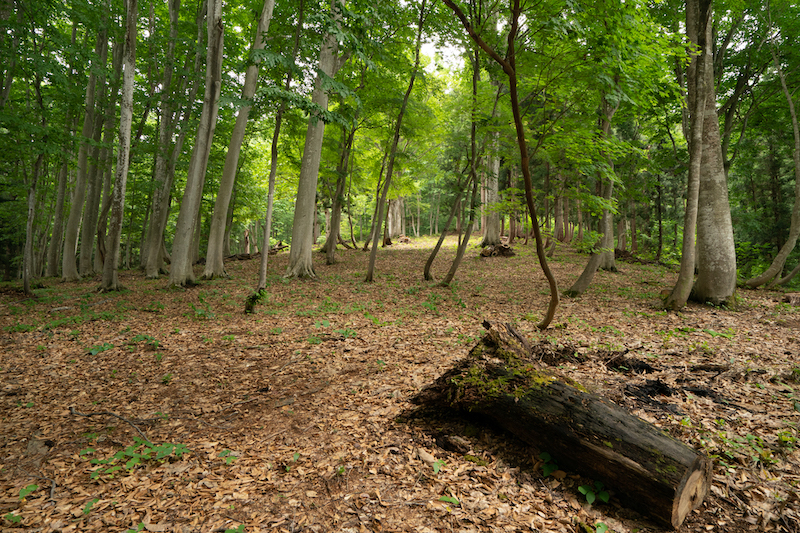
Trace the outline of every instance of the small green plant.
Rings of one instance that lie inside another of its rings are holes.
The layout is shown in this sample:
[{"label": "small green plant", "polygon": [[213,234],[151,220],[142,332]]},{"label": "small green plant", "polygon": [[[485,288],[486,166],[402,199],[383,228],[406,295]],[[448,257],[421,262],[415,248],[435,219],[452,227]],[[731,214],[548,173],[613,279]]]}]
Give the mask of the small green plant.
[{"label": "small green plant", "polygon": [[430,293],[427,300],[421,303],[421,305],[435,314],[439,314],[437,303],[441,298],[438,294],[434,293]]},{"label": "small green plant", "polygon": [[230,334],[228,335],[224,335],[222,338],[223,341],[229,342],[233,342],[235,339],[235,335]]},{"label": "small green plant", "polygon": [[134,528],[126,530],[126,532],[124,533],[138,533],[144,530],[145,526],[143,522],[141,522],[136,526],[135,530]]},{"label": "small green plant", "polygon": [[595,524],[595,532],[598,533],[606,533],[609,531],[609,527],[604,523],[603,522],[599,522]]},{"label": "small green plant", "polygon": [[321,343],[322,339],[318,336],[310,335],[307,340],[309,344],[311,344],[316,345]]},{"label": "small green plant", "polygon": [[[110,479],[120,471],[130,471],[140,465],[149,461],[165,462],[171,457],[179,459],[186,453],[191,451],[188,447],[182,444],[176,444],[166,443],[159,445],[146,441],[142,438],[136,437],[133,444],[118,452],[106,459],[92,459],[91,464],[102,465],[90,474],[91,479],[97,479],[107,475]],[[80,455],[94,453],[95,449],[89,448],[81,451]]]},{"label": "small green plant", "polygon": [[24,488],[20,490],[19,497],[19,501],[23,500],[29,495],[37,490],[38,490],[39,486],[35,484],[30,484]]},{"label": "small green plant", "polygon": [[593,485],[582,485],[577,488],[586,498],[587,503],[591,504],[598,499],[606,504],[610,497],[608,492],[603,489],[603,485],[601,482],[595,481]]},{"label": "small green plant", "polygon": [[110,343],[104,343],[101,345],[96,345],[92,347],[88,350],[88,353],[94,356],[104,351],[110,350],[114,348],[114,345]]},{"label": "small green plant", "polygon": [[190,303],[190,307],[192,308],[194,318],[198,320],[204,320],[209,319],[214,317],[214,314],[209,304],[206,302],[204,294],[202,292],[198,294],[198,299],[199,305],[195,305],[194,303]]},{"label": "small green plant", "polygon": [[99,500],[99,498],[95,498],[87,502],[87,503],[82,511],[84,516],[88,516],[90,514],[93,507]]},{"label": "small green plant", "polygon": [[225,529],[225,533],[243,533],[245,532],[245,528],[244,524],[241,524],[235,528],[231,528]]},{"label": "small green plant", "polygon": [[161,302],[156,301],[152,301],[142,310],[146,312],[159,313],[163,311],[165,307]]},{"label": "small green plant", "polygon": [[543,475],[546,477],[550,475],[559,469],[557,464],[554,463],[550,454],[546,452],[542,452],[539,457],[543,462],[542,468],[543,470]]},{"label": "small green plant", "polygon": [[229,465],[233,463],[237,458],[233,453],[231,450],[225,449],[218,454],[218,457],[223,458],[226,464]]},{"label": "small green plant", "polygon": [[314,323],[314,327],[318,329],[321,328],[326,328],[330,326],[330,322],[327,320],[319,320]]},{"label": "small green plant", "polygon": [[438,459],[433,463],[433,466],[434,474],[438,474],[442,467],[446,466],[446,462],[444,460]]},{"label": "small green plant", "polygon": [[274,328],[270,328],[269,333],[272,335],[277,335],[281,334],[283,330],[279,327],[272,327]]},{"label": "small green plant", "polygon": [[168,373],[162,377],[161,381],[164,385],[168,385],[171,382],[173,375],[172,373]]},{"label": "small green plant", "polygon": [[335,329],[334,332],[340,335],[344,338],[353,338],[357,337],[357,333],[355,330],[348,328],[345,328],[341,329]]},{"label": "small green plant", "polygon": [[440,501],[452,504],[452,505],[456,506],[460,505],[460,504],[459,500],[455,497],[451,496],[443,495],[439,498],[439,502]]},{"label": "small green plant", "polygon": [[4,515],[4,519],[14,525],[18,525],[20,524],[22,520],[21,516],[20,516],[16,514],[15,515],[13,511]]}]

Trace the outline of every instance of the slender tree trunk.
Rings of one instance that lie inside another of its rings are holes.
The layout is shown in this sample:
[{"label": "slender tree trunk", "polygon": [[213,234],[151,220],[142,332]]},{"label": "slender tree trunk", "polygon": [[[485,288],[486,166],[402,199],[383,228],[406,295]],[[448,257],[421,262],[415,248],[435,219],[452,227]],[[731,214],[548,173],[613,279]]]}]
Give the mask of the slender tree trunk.
[{"label": "slender tree trunk", "polygon": [[[794,142],[793,157],[794,175],[795,179],[794,198],[788,237],[769,267],[761,275],[754,277],[746,282],[747,286],[753,288],[760,286],[774,279],[781,274],[787,259],[793,250],[800,235],[800,129],[792,95],[787,85],[786,77],[782,69],[773,42],[770,46],[775,67],[780,79],[783,92],[786,99],[792,123]],[[783,280],[778,279],[769,286],[775,286]]]},{"label": "slender tree trunk", "polygon": [[444,0],[445,4],[456,14],[471,37],[484,51],[502,67],[509,80],[509,92],[517,137],[525,188],[526,199],[533,221],[537,251],[537,255],[541,267],[549,285],[551,297],[547,312],[541,323],[537,326],[541,329],[546,329],[553,319],[559,302],[559,296],[557,283],[548,265],[534,201],[525,133],[519,103],[517,88],[515,42],[519,28],[519,20],[521,13],[519,0],[510,0],[512,15],[507,37],[508,47],[505,58],[502,57],[484,41],[474,30],[464,14],[452,0]]},{"label": "slender tree trunk", "polygon": [[[62,260],[62,280],[67,281],[75,281],[81,279],[76,263],[77,256],[78,234],[82,218],[88,175],[88,158],[90,147],[89,140],[92,134],[96,104],[96,90],[97,80],[95,69],[91,69],[87,84],[84,107],[84,118],[78,155],[77,166],[76,185],[72,195],[69,214],[65,231],[65,239]],[[98,37],[95,49],[95,57],[100,57],[104,44],[104,31]]]},{"label": "slender tree trunk", "polygon": [[205,174],[216,124],[221,86],[221,75],[223,52],[223,44],[222,5],[221,0],[208,1],[207,23],[208,41],[206,67],[206,78],[204,100],[194,148],[187,176],[187,182],[176,227],[173,246],[169,286],[184,286],[194,284],[195,279],[192,260],[195,226],[199,211]]},{"label": "slender tree trunk", "polygon": [[62,159],[61,165],[58,177],[57,192],[53,225],[52,234],[47,253],[47,264],[46,277],[58,277],[59,260],[63,239],[63,216],[67,182],[69,169],[67,156],[65,155]]},{"label": "slender tree trunk", "polygon": [[326,259],[326,264],[331,265],[335,263],[335,253],[340,231],[342,206],[344,202],[344,189],[349,170],[348,164],[356,130],[353,128],[348,132],[347,128],[343,128],[343,145],[342,152],[337,170],[337,181],[328,231],[327,240],[325,245]]},{"label": "slender tree trunk", "polygon": [[710,77],[705,74],[712,67],[711,34],[711,0],[686,0],[687,37],[698,46],[699,55],[692,58],[687,74],[687,97],[690,113],[689,166],[681,264],[677,281],[669,296],[665,300],[665,306],[670,309],[677,310],[685,306],[691,293],[694,278],[695,262],[695,235],[697,226],[698,204],[704,146],[703,138],[706,121],[704,115],[713,112],[714,107],[708,108],[707,83]]},{"label": "slender tree trunk", "polygon": [[199,85],[196,81],[200,74],[203,63],[203,56],[200,44],[203,39],[203,24],[207,11],[207,5],[205,0],[196,15],[197,37],[193,71],[190,75],[184,76],[181,92],[185,92],[188,86],[187,104],[183,109],[178,136],[173,145],[172,140],[174,135],[176,114],[172,110],[172,94],[171,83],[174,67],[174,53],[179,15],[180,0],[171,0],[169,3],[171,24],[167,63],[162,84],[161,107],[162,116],[159,125],[159,149],[156,153],[155,175],[154,179],[155,187],[151,201],[151,220],[143,253],[142,261],[144,265],[146,278],[153,279],[158,277],[166,260],[171,262],[171,257],[167,254],[164,236],[172,198],[172,187],[178,158],[182,152],[182,147],[189,129],[192,107]]},{"label": "slender tree trunk", "polygon": [[[316,197],[318,177],[325,124],[321,117],[311,116],[308,122],[295,206],[289,261],[285,277],[294,278],[316,278],[313,266],[314,227],[316,218]],[[338,57],[338,41],[336,36],[327,32],[322,39],[319,60],[319,71],[332,79],[343,63]],[[322,84],[322,77],[317,75],[311,100],[322,109],[327,110],[329,96]],[[342,16],[343,0],[331,0],[331,15],[334,22],[338,26]]]},{"label": "slender tree trunk", "polygon": [[[588,288],[598,268],[612,271],[616,271],[614,256],[613,227],[613,215],[608,208],[603,208],[600,225],[602,236],[599,243],[595,246],[599,248],[593,250],[585,268],[580,276],[565,294],[571,297],[581,296]],[[600,133],[604,139],[610,135],[610,124],[618,106],[611,106],[604,93],[601,98],[601,106],[603,114],[600,120]],[[602,180],[601,194],[606,204],[611,202],[613,194],[613,182],[609,180]]]},{"label": "slender tree trunk", "polygon": [[445,224],[444,230],[441,234],[425,265],[423,275],[424,279],[428,281],[434,280],[434,278],[430,271],[433,263],[446,237],[453,219],[458,211],[462,194],[461,188],[459,183],[457,196],[455,197],[454,202],[447,220]]},{"label": "slender tree trunk", "polygon": [[473,176],[471,199],[468,211],[468,220],[463,240],[459,234],[460,241],[457,249],[455,257],[448,272],[439,285],[448,286],[452,281],[456,272],[462,261],[470,239],[475,219],[476,201],[477,197],[478,181],[477,176]]},{"label": "slender tree trunk", "polygon": [[120,119],[119,142],[118,155],[111,207],[111,216],[108,240],[108,250],[106,254],[104,263],[101,290],[106,291],[115,291],[120,289],[117,272],[120,252],[120,244],[125,202],[125,195],[130,156],[131,135],[137,32],[138,6],[138,0],[126,0],[126,28],[124,52],[124,69]]},{"label": "slender tree trunk", "polygon": [[[238,166],[239,156],[251,108],[250,102],[255,94],[258,78],[260,60],[254,60],[246,69],[244,86],[242,92],[242,99],[248,103],[239,109],[226,156],[219,188],[216,198],[213,215],[210,227],[205,268],[202,278],[211,279],[217,276],[226,276],[223,259],[223,251],[224,237],[227,214]],[[265,36],[268,30],[276,0],[265,0],[261,11],[252,50],[264,50]]]},{"label": "slender tree trunk", "polygon": [[391,182],[400,134],[401,126],[410,96],[419,68],[423,26],[427,15],[426,8],[426,0],[421,0],[419,11],[415,52],[415,60],[413,69],[395,125],[395,129],[388,163],[383,191],[378,206],[377,226],[373,235],[373,246],[371,250],[369,263],[365,281],[370,282],[374,281],[374,272],[377,253],[377,241],[383,221],[383,209]]}]

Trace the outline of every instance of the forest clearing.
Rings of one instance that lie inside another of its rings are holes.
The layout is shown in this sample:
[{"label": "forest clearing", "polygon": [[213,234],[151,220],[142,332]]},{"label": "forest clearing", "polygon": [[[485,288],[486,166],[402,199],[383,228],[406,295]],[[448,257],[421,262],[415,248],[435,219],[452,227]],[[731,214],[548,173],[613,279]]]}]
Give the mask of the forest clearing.
[{"label": "forest clearing", "polygon": [[[267,297],[247,316],[243,304],[258,280],[258,259],[226,262],[229,279],[217,278],[186,289],[167,289],[167,279],[145,280],[139,271],[119,271],[123,292],[98,293],[99,277],[68,283],[46,278],[31,298],[22,294],[20,281],[3,285],[0,303],[0,515],[8,531],[342,532],[659,531],[663,529],[619,504],[616,487],[560,469],[550,450],[534,449],[484,420],[449,411],[420,410],[410,399],[468,353],[483,335],[482,320],[511,324],[533,344],[549,343],[564,359],[553,364],[592,392],[604,396],[713,459],[712,487],[701,507],[689,515],[680,531],[800,531],[798,432],[800,417],[800,308],[783,301],[785,292],[738,289],[736,306],[725,308],[690,304],[678,312],[664,312],[660,292],[674,285],[678,268],[617,260],[618,272],[599,271],[581,298],[563,299],[551,327],[540,332],[536,326],[547,306],[549,292],[532,246],[514,245],[515,257],[483,257],[471,246],[450,288],[422,280],[422,269],[434,241],[423,238],[379,250],[375,284],[364,282],[368,253],[343,249],[336,264],[317,266],[317,281],[285,280],[288,252],[271,257]],[[568,286],[582,271],[587,257],[560,246],[549,264],[561,286]],[[432,272],[440,280],[455,254],[455,237],[448,237]]]}]

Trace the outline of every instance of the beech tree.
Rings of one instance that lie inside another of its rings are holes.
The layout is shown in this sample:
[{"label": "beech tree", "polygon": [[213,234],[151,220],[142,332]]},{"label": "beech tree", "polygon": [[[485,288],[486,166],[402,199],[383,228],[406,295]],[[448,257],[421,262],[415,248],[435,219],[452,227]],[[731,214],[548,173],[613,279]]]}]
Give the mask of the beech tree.
[{"label": "beech tree", "polygon": [[[314,243],[313,230],[316,217],[316,204],[317,184],[325,126],[324,118],[316,114],[309,117],[296,200],[289,261],[285,276],[296,278],[316,277],[313,265],[312,252]],[[343,0],[332,0],[330,9],[332,28],[323,35],[319,58],[319,70],[314,82],[312,101],[320,110],[327,111],[328,93],[323,84],[323,78],[332,78],[350,56],[346,54],[340,57],[337,32],[342,16]]]},{"label": "beech tree", "polygon": [[119,136],[119,145],[115,179],[111,204],[111,217],[110,232],[108,236],[109,246],[105,255],[102,280],[101,290],[106,291],[120,290],[117,273],[118,267],[121,233],[123,221],[126,188],[130,157],[131,130],[137,33],[138,0],[126,0],[126,14],[124,56],[124,69]]},{"label": "beech tree", "polygon": [[[239,161],[239,156],[251,108],[250,102],[255,94],[259,71],[259,61],[258,57],[253,57],[245,72],[245,80],[241,97],[245,104],[239,109],[230,142],[227,152],[220,185],[217,193],[211,225],[206,257],[206,263],[203,277],[207,279],[226,275],[223,260],[223,241],[227,219],[228,208],[230,201]],[[252,49],[255,51],[264,49],[265,37],[268,31],[275,3],[275,0],[265,0],[258,21]],[[268,246],[263,253],[268,253]]]},{"label": "beech tree", "polygon": [[193,284],[195,280],[193,269],[192,247],[207,164],[216,125],[221,85],[223,50],[222,0],[207,0],[207,32],[208,36],[204,100],[193,151],[189,166],[186,185],[176,226],[173,247],[169,282],[170,286],[184,286]]}]

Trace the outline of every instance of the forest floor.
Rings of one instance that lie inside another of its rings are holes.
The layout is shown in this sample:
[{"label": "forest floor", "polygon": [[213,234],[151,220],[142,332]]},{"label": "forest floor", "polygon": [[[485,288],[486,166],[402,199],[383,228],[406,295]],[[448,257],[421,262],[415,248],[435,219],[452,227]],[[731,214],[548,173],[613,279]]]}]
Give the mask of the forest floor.
[{"label": "forest floor", "polygon": [[[376,283],[363,282],[368,255],[360,251],[339,251],[337,265],[325,266],[322,254],[315,255],[318,281],[283,281],[288,253],[270,257],[269,297],[250,315],[243,314],[244,300],[257,282],[258,260],[226,262],[230,278],[209,281],[187,290],[168,290],[166,279],[146,281],[138,271],[120,273],[126,292],[98,294],[98,278],[70,284],[46,279],[34,299],[24,298],[17,285],[4,285],[0,294],[0,529],[11,531],[339,532],[579,532],[581,523],[618,532],[655,532],[664,530],[622,506],[610,486],[611,501],[589,505],[577,487],[592,482],[567,471],[544,477],[541,452],[484,423],[449,412],[432,417],[415,416],[411,397],[467,354],[483,334],[482,321],[510,322],[533,342],[571,345],[587,356],[561,366],[574,379],[714,458],[713,486],[704,503],[686,519],[681,531],[800,531],[800,443],[800,308],[782,302],[782,292],[739,290],[739,303],[733,310],[692,305],[677,313],[660,310],[659,292],[674,285],[675,270],[656,265],[618,261],[619,273],[599,272],[583,298],[562,300],[552,327],[542,333],[536,329],[550,297],[531,245],[515,245],[516,257],[481,258],[471,247],[450,288],[422,281],[422,269],[433,242],[427,239],[379,250]],[[563,291],[577,278],[588,258],[562,247],[550,264]],[[605,363],[614,352],[650,365],[649,374]],[[437,444],[444,435],[458,435],[469,442],[469,453],[450,452]],[[449,238],[432,271],[441,279],[454,255],[454,240]],[[436,470],[419,459],[418,448],[434,456]]]}]

